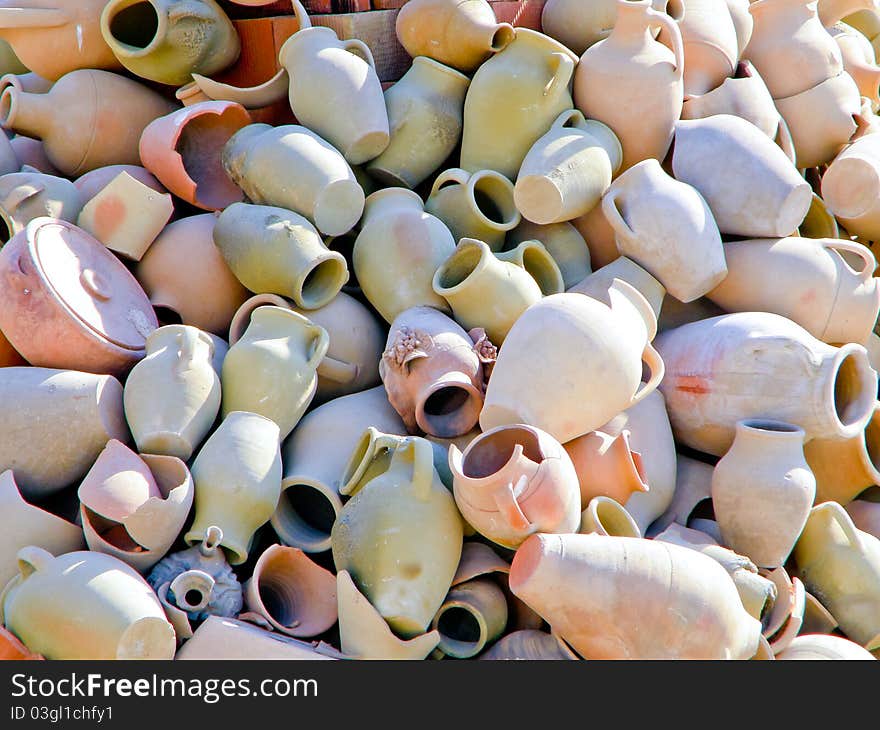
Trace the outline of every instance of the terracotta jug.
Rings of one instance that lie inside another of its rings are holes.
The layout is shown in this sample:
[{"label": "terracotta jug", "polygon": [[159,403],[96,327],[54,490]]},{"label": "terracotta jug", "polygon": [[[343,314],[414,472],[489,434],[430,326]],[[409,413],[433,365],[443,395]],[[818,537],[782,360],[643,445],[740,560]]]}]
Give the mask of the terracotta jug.
[{"label": "terracotta jug", "polygon": [[[371,51],[363,41],[356,39],[340,40],[332,28],[313,27],[303,7],[297,0],[292,0],[300,28],[286,40],[279,53],[279,63],[288,71],[290,106],[297,120],[335,147],[350,164],[359,164],[372,159],[382,153],[390,141],[389,122],[383,94]],[[334,114],[327,114],[327,104],[333,105]]]},{"label": "terracotta jug", "polygon": [[[384,386],[379,386],[362,392],[337,398],[309,412],[282,446],[282,459],[284,466],[281,497],[276,511],[271,520],[274,529],[284,543],[308,552],[323,552],[331,548],[330,530],[343,505],[339,490],[346,466],[367,428],[372,426],[383,432],[403,436],[406,432],[405,426],[389,402]],[[333,450],[323,447],[331,438],[334,444]]]},{"label": "terracotta jug", "polygon": [[194,522],[183,538],[190,545],[205,540],[209,527],[218,526],[222,532],[221,546],[227,549],[230,564],[239,565],[246,562],[252,539],[257,529],[269,520],[276,508],[280,496],[281,464],[277,424],[257,414],[237,411],[227,414],[218,428],[205,442],[192,465],[192,474],[196,489]]},{"label": "terracotta jug", "polygon": [[410,433],[425,433],[443,438],[452,438],[468,433],[476,426],[483,401],[484,382],[487,378],[484,367],[494,362],[494,345],[484,340],[480,347],[456,322],[431,307],[415,307],[400,313],[392,323],[379,367],[380,374],[391,403],[400,415]]},{"label": "terracotta jug", "polygon": [[187,462],[209,432],[219,411],[221,400],[220,379],[210,363],[216,346],[207,334],[189,325],[168,325],[157,329],[146,339],[147,357],[135,366],[125,383],[124,400],[126,417],[139,452],[175,456]]},{"label": "terracotta jug", "polygon": [[[687,548],[638,538],[595,535],[538,535],[531,536],[515,554],[510,573],[510,589],[540,614],[578,653],[589,659],[662,659],[681,658],[704,659],[747,659],[756,652],[762,624],[745,611],[732,580],[718,562]],[[647,620],[655,629],[649,632],[642,630]],[[691,630],[697,622],[702,630]]]},{"label": "terracotta jug", "polygon": [[99,19],[106,0],[4,0],[0,6],[0,38],[9,43],[16,55],[28,69],[54,82],[68,72],[79,69],[120,69],[120,64],[101,35]]},{"label": "terracotta jug", "polygon": [[805,524],[815,496],[816,481],[803,455],[804,429],[780,422],[757,420],[744,420],[737,423],[733,444],[716,466],[712,478],[712,496],[714,511],[726,546],[750,558],[760,567],[771,569],[781,566],[785,563]]},{"label": "terracotta jug", "polygon": [[415,188],[435,172],[453,152],[461,137],[463,122],[463,106],[470,79],[455,69],[424,56],[417,56],[404,76],[384,93],[390,127],[390,143],[385,150],[366,165],[367,172],[375,179],[388,185]]},{"label": "terracotta jug", "polygon": [[[861,345],[850,343],[838,348],[823,344],[798,325],[779,315],[761,312],[746,312],[718,316],[659,333],[655,344],[666,365],[667,375],[661,385],[677,442],[719,457],[732,445],[737,421],[749,418],[783,421],[804,429],[807,439],[820,438],[851,439],[864,429],[875,407],[877,374],[868,363],[866,351]],[[502,353],[495,373],[503,360]]]},{"label": "terracotta jug", "polygon": [[356,180],[351,168],[339,151],[316,134],[302,126],[290,125],[275,127],[265,124],[252,124],[237,132],[228,142],[223,153],[223,165],[231,179],[240,187],[250,201],[257,204],[283,207],[305,216],[325,235],[341,235],[355,226],[361,217],[364,205],[364,191]]},{"label": "terracotta jug", "polygon": [[[652,8],[650,0],[618,0],[616,21],[612,32],[606,40],[587,49],[581,57],[574,78],[574,104],[588,118],[602,122],[612,129],[620,141],[623,151],[622,171],[647,158],[663,159],[672,143],[674,124],[681,114],[683,98],[684,51],[679,26],[667,15]],[[669,38],[672,50],[653,38],[652,28],[659,25]]]},{"label": "terracotta jug", "polygon": [[508,250],[525,241],[539,241],[557,264],[563,279],[563,288],[567,290],[588,276],[592,272],[590,253],[589,249],[583,237],[571,223],[565,222],[543,225],[524,220],[514,229],[507,234],[505,241],[505,249]]},{"label": "terracotta jug", "polygon": [[578,534],[589,534],[594,533],[607,536],[642,538],[642,534],[634,520],[620,503],[610,497],[602,496],[593,497],[582,514],[580,525],[578,529]]},{"label": "terracotta jug", "polygon": [[[664,373],[663,362],[650,343],[656,330],[654,314],[644,297],[623,281],[615,281],[607,292],[609,304],[578,294],[562,294],[548,297],[528,309],[514,324],[499,354],[487,391],[479,423],[484,430],[511,423],[527,423],[548,432],[563,443],[596,429],[620,412],[636,404],[656,388]],[[647,384],[640,383],[643,360],[652,374]],[[608,339],[607,332],[615,332],[615,338]]]},{"label": "terracotta jug", "polygon": [[74,177],[103,166],[118,164],[139,164],[138,144],[144,129],[154,120],[172,111],[174,106],[156,92],[123,76],[100,70],[85,69],[70,72],[57,81],[49,92],[42,94],[24,92],[12,87],[6,89],[0,99],[0,123],[5,128],[42,141],[47,157],[56,168],[68,177]]},{"label": "terracotta jug", "polygon": [[779,237],[791,235],[807,214],[812,201],[812,190],[782,150],[752,124],[741,118],[726,114],[719,114],[705,119],[683,120],[676,123],[672,167],[675,178],[696,188],[708,204],[722,234],[752,237]]},{"label": "terracotta jug", "polygon": [[491,578],[478,578],[457,585],[452,588],[432,621],[432,627],[440,633],[439,649],[444,655],[458,659],[467,659],[475,656],[502,635],[508,620],[508,604],[504,593]]},{"label": "terracotta jug", "polygon": [[619,168],[622,160],[622,149],[616,136],[606,125],[594,120],[586,120],[580,111],[571,110],[562,113],[554,122],[549,131],[533,145],[527,154],[518,173],[515,189],[516,206],[527,220],[543,224],[563,222],[585,214],[599,203]]},{"label": "terracotta jug", "polygon": [[432,289],[432,280],[437,269],[455,250],[455,240],[446,225],[438,218],[426,212],[420,197],[412,191],[401,188],[388,188],[371,194],[367,201],[359,235],[355,241],[353,255],[354,272],[366,298],[389,324],[403,311],[416,306],[430,306],[445,312],[449,312],[449,306],[443,298]]},{"label": "terracotta jug", "polygon": [[111,0],[104,8],[100,18],[100,29],[104,39],[120,63],[138,77],[169,85],[180,85],[190,81],[192,73],[211,75],[231,66],[238,58],[240,50],[239,35],[221,7],[213,0],[191,0],[185,7],[171,0]]},{"label": "terracotta jug", "polygon": [[340,253],[328,250],[318,232],[306,218],[282,208],[241,203],[233,203],[219,215],[213,234],[214,240],[236,277],[251,291],[258,293],[274,293],[289,297],[299,306],[308,309],[316,309],[328,304],[341,290],[348,278],[347,263]]},{"label": "terracotta jug", "polygon": [[572,107],[570,84],[578,58],[566,47],[549,37],[531,29],[518,28],[513,41],[479,68],[473,78],[465,100],[463,133],[460,166],[470,172],[487,169],[497,171],[509,179],[514,179],[528,150],[546,131],[560,113]]},{"label": "terracotta jug", "polygon": [[426,56],[466,73],[471,73],[494,54],[504,49],[515,37],[514,27],[507,23],[498,23],[491,5],[483,0],[413,0],[412,4],[402,8],[396,20],[396,35],[401,44],[412,57]]},{"label": "terracotta jug", "polygon": [[71,223],[46,217],[35,219],[0,250],[0,274],[4,284],[0,293],[0,327],[13,346],[33,365],[66,368],[98,373],[123,374],[146,355],[146,337],[157,327],[157,320],[144,291],[122,263],[99,242]]},{"label": "terracotta jug", "polygon": [[280,439],[285,438],[296,425],[311,402],[317,386],[316,368],[327,352],[329,337],[326,331],[303,316],[285,308],[266,306],[255,310],[245,334],[230,349],[224,360],[221,379],[222,387],[222,413],[224,417],[232,412],[247,411],[272,419],[280,429]]},{"label": "terracotta jug", "polygon": [[818,597],[838,622],[845,635],[853,641],[871,650],[877,649],[880,641],[880,618],[877,607],[880,596],[880,540],[857,529],[844,509],[837,502],[825,502],[814,507],[793,553],[802,579],[808,590]]},{"label": "terracotta jug", "polygon": [[[334,523],[331,535],[334,563],[339,571],[347,570],[365,596],[398,635],[408,638],[424,633],[446,596],[460,558],[462,542],[461,519],[452,496],[442,484],[433,466],[433,450],[430,443],[416,436],[403,439],[394,450],[387,470],[377,475],[363,486],[345,505]],[[382,550],[377,552],[367,547],[375,544],[381,540]]]},{"label": "terracotta jug", "polygon": [[30,546],[18,551],[19,575],[9,582],[1,595],[0,620],[32,651],[51,659],[173,659],[176,647],[174,628],[166,619],[158,599],[144,579],[123,562],[102,553],[79,551],[55,557],[42,548]]},{"label": "terracotta jug", "polygon": [[847,232],[872,241],[880,237],[880,208],[875,193],[880,193],[880,135],[868,134],[857,139],[833,160],[822,177],[821,194],[829,212],[835,216]]},{"label": "terracotta jug", "polygon": [[613,436],[601,431],[593,431],[564,444],[565,449],[574,464],[580,486],[581,502],[581,509],[585,510],[595,497],[610,497],[622,505],[635,493],[651,491],[646,477],[642,455],[629,444],[630,433],[626,429]]},{"label": "terracotta jug", "polygon": [[683,17],[678,23],[682,38],[685,64],[683,81],[685,94],[703,94],[720,86],[735,70],[739,57],[738,37],[726,0],[682,0],[684,8]]},{"label": "terracotta jug", "polygon": [[486,431],[478,437],[462,452],[453,444],[449,450],[449,465],[454,477],[455,500],[464,518],[480,533],[494,542],[515,550],[529,535],[539,532],[567,533],[576,531],[580,520],[581,500],[576,471],[568,455],[553,437],[539,429],[523,425],[503,426]]},{"label": "terracotta jug", "polygon": [[[784,238],[740,241],[724,244],[729,275],[707,296],[727,312],[756,311],[772,312],[786,317],[801,325],[813,336],[827,343],[866,342],[880,310],[880,289],[872,275],[876,267],[874,256],[868,248],[857,243],[835,239]],[[844,252],[855,254],[861,266],[857,271],[843,256]],[[781,276],[785,278],[785,287],[777,286]]]},{"label": "terracotta jug", "polygon": [[472,238],[486,242],[493,251],[499,251],[503,248],[506,232],[516,227],[522,219],[515,200],[513,184],[500,173],[490,170],[482,170],[472,173],[459,168],[452,168],[441,173],[435,180],[425,204],[425,211],[437,217],[447,225],[455,242],[459,242],[462,238]]},{"label": "terracotta jug", "polygon": [[874,656],[868,651],[854,642],[836,635],[809,634],[797,636],[786,649],[777,656],[777,660],[849,660],[856,661],[875,660]]},{"label": "terracotta jug", "polygon": [[4,243],[21,231],[34,219],[40,217],[49,217],[75,223],[83,206],[83,200],[79,191],[73,183],[63,178],[31,171],[26,172],[14,172],[0,176],[0,218],[6,230],[0,230],[0,238]]},{"label": "terracotta jug", "polygon": [[657,160],[649,159],[635,165],[615,180],[602,200],[606,217],[615,230],[615,236],[620,252],[642,266],[660,281],[669,294],[684,302],[690,302],[706,294],[724,279],[727,273],[724,251],[717,225],[703,197],[692,186],[677,181],[665,173]]}]

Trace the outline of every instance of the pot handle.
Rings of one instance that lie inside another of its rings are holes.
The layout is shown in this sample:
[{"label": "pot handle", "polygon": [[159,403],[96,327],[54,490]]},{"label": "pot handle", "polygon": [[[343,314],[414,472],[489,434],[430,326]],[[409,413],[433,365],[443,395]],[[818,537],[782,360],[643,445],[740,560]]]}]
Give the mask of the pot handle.
[{"label": "pot handle", "polygon": [[638,389],[632,399],[628,407],[634,406],[655,390],[656,390],[663,378],[665,373],[665,365],[660,355],[649,342],[645,347],[642,358],[643,362],[648,365],[651,375],[649,381]]},{"label": "pot handle", "polygon": [[362,41],[358,39],[349,39],[343,42],[343,49],[361,57],[375,70],[376,67],[374,59],[369,47]]},{"label": "pot handle", "polygon": [[330,343],[329,339],[329,335],[324,328],[313,324],[310,328],[312,335],[310,346],[311,354],[307,360],[307,364],[310,369],[316,370],[326,355]]},{"label": "pot handle", "polygon": [[550,129],[554,129],[563,128],[567,126],[578,129],[585,130],[587,122],[583,113],[577,109],[569,109],[562,112],[554,121],[551,125]]},{"label": "pot handle", "polygon": [[555,52],[550,55],[550,64],[553,75],[543,89],[543,95],[547,96],[554,92],[558,87],[567,85],[573,76],[575,68],[575,62],[571,59],[569,55],[561,52]]},{"label": "pot handle", "polygon": [[861,542],[858,531],[849,515],[842,506],[834,502],[828,502],[814,509],[825,509],[829,511],[831,520],[837,524],[843,532],[851,545],[858,546]]},{"label": "pot handle", "polygon": [[617,202],[620,195],[620,188],[607,191],[602,200],[602,209],[608,222],[614,230],[615,235],[625,239],[632,240],[638,239],[635,232],[631,229],[622,216],[617,205]]},{"label": "pot handle", "polygon": [[499,511],[509,525],[516,530],[533,532],[535,528],[522,511],[515,497],[515,490],[522,492],[528,477],[524,474],[519,477],[515,487],[512,482],[508,482],[495,491],[493,498]]},{"label": "pot handle", "polygon": [[421,500],[426,502],[429,498],[435,475],[433,446],[426,439],[418,437],[408,437],[398,446],[392,461],[410,448],[412,449],[412,483],[415,495]]},{"label": "pot handle", "polygon": [[53,555],[46,550],[36,546],[28,546],[21,549],[17,554],[17,564],[22,580],[28,577],[34,572],[45,569],[54,559]]},{"label": "pot handle", "polygon": [[[877,265],[875,257],[868,248],[860,244],[840,239],[836,240],[827,239],[820,242],[823,248],[848,251],[857,255],[865,262],[865,267],[861,270],[856,272],[862,281],[866,282],[872,278]],[[844,259],[844,264],[849,265]]]},{"label": "pot handle", "polygon": [[319,376],[336,383],[345,384],[351,384],[357,377],[359,369],[356,364],[346,362],[327,356],[325,356],[316,369]]},{"label": "pot handle", "polygon": [[435,180],[428,197],[433,197],[443,185],[450,182],[454,182],[465,186],[470,178],[470,173],[463,169],[459,168],[450,168],[441,173]]},{"label": "pot handle", "polygon": [[677,78],[682,78],[684,69],[684,57],[683,42],[680,29],[677,23],[670,17],[666,13],[658,11],[648,7],[647,12],[648,17],[654,20],[664,30],[670,35],[672,45],[671,49],[675,57],[676,71]]}]

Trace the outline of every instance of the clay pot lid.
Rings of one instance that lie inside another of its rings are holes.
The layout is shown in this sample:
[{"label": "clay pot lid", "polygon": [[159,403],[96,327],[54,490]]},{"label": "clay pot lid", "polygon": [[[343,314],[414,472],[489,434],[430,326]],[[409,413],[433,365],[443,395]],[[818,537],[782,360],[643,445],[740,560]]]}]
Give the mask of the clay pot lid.
[{"label": "clay pot lid", "polygon": [[40,218],[31,223],[27,228],[28,245],[33,260],[41,276],[70,313],[100,337],[119,347],[134,351],[144,351],[146,338],[158,325],[152,306],[139,284],[126,268],[106,247],[83,230],[68,222],[46,218]]}]

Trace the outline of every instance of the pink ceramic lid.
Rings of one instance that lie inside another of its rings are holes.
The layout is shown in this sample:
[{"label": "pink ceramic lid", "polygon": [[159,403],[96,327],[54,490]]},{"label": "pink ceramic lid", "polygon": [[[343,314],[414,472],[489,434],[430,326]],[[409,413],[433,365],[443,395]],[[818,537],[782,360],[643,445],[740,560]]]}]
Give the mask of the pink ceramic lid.
[{"label": "pink ceramic lid", "polygon": [[103,245],[83,230],[68,222],[43,218],[28,227],[28,243],[31,255],[41,276],[70,313],[98,335],[119,347],[133,351],[144,350],[146,337],[158,324],[149,300],[137,281],[120,261]]}]

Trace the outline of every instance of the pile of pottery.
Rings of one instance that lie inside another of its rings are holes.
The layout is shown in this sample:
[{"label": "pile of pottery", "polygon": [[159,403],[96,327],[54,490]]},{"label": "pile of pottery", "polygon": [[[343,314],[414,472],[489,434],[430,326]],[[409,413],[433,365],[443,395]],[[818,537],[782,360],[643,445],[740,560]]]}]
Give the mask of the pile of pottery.
[{"label": "pile of pottery", "polygon": [[[369,46],[312,23],[298,0],[292,1],[299,27],[282,45],[275,77],[239,87],[222,80],[243,49],[236,28],[215,0],[3,0],[0,5],[3,71],[0,91],[0,367],[0,658],[576,659],[581,658],[871,659],[880,648],[880,340],[875,332],[880,300],[872,242],[880,239],[879,5],[863,0],[547,0],[542,33],[498,22],[485,0],[409,0],[397,15],[397,37],[414,61],[404,77],[383,91]],[[298,124],[253,123],[285,98]]]}]

